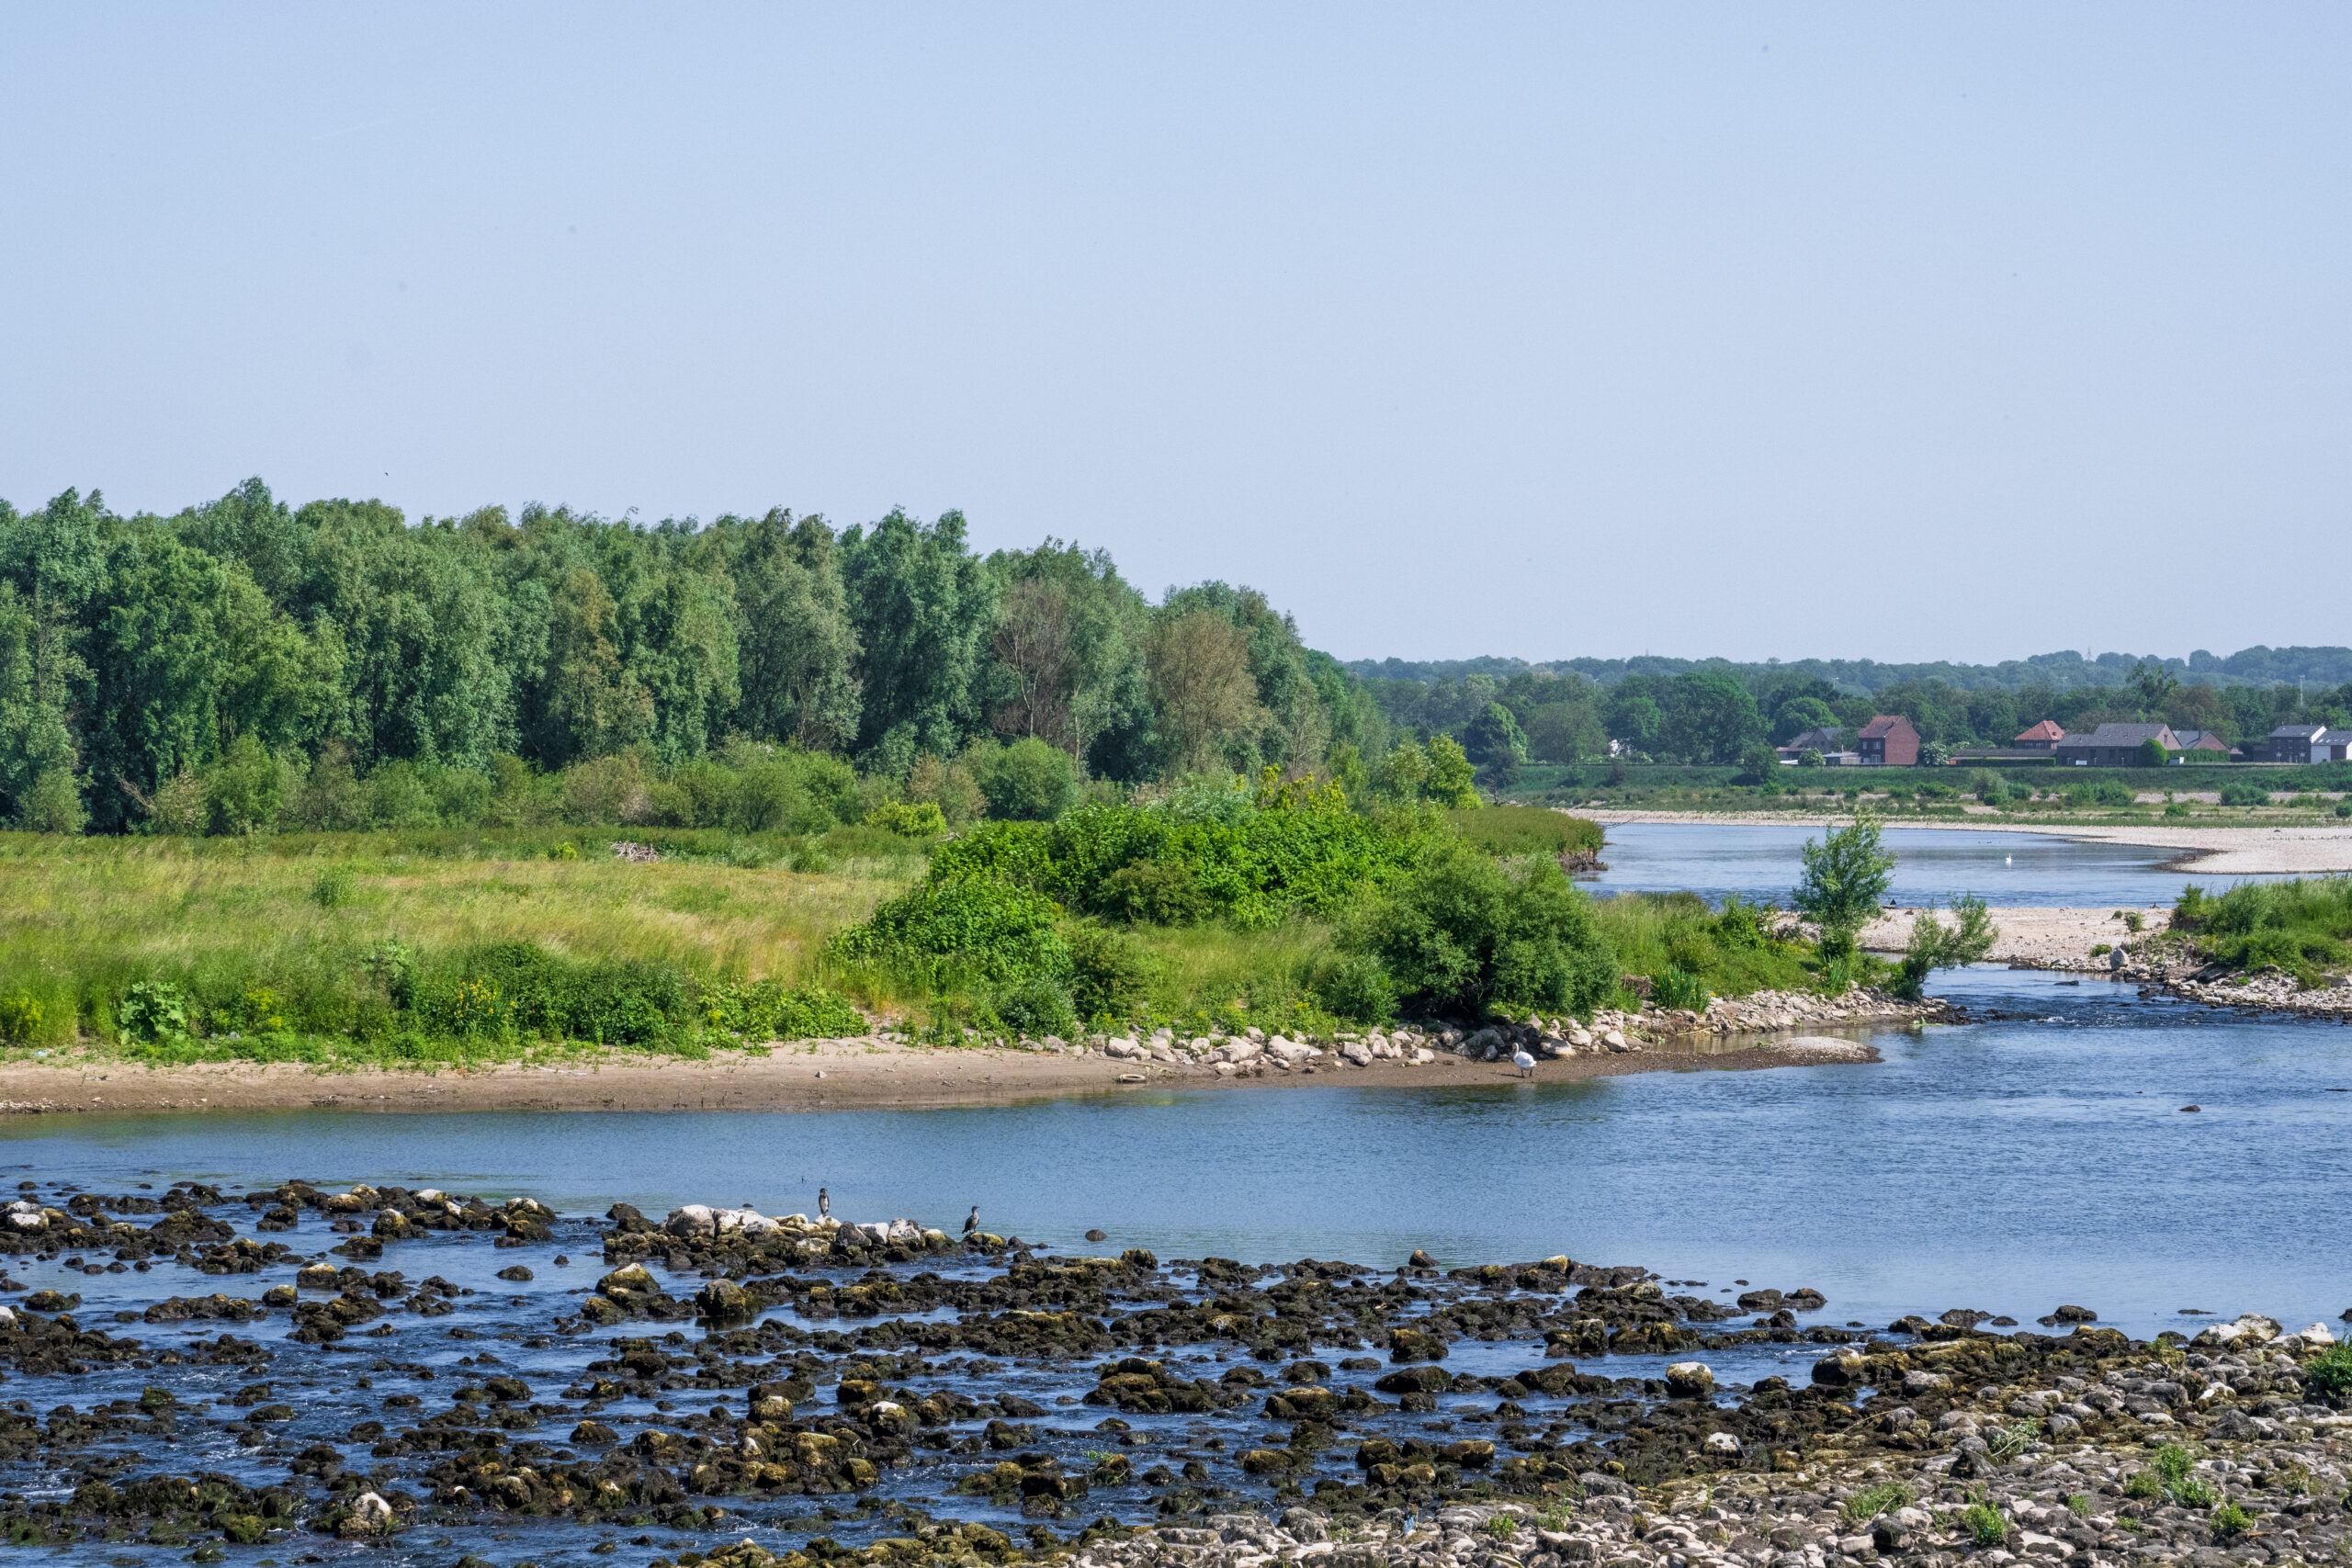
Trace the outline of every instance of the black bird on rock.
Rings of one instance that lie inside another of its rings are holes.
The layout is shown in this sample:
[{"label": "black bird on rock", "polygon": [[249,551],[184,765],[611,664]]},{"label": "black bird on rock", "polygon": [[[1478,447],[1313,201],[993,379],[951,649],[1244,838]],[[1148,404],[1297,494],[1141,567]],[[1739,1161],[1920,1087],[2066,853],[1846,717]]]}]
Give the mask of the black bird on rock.
[{"label": "black bird on rock", "polygon": [[963,1227],[963,1235],[968,1238],[978,1234],[979,1225],[979,1210],[976,1203],[971,1209]]},{"label": "black bird on rock", "polygon": [[830,1200],[828,1190],[821,1185],[818,1196],[818,1210],[820,1218],[830,1217]]}]

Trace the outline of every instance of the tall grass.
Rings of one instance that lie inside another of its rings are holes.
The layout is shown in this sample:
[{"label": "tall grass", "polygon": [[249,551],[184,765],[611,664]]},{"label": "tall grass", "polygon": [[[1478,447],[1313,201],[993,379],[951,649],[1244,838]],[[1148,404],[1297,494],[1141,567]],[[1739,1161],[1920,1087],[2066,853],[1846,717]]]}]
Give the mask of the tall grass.
[{"label": "tall grass", "polygon": [[[1599,927],[1617,954],[1621,968],[1682,989],[1678,996],[1653,995],[1665,1005],[1702,1007],[1708,997],[1735,997],[1760,989],[1799,989],[1817,985],[1816,972],[1806,962],[1815,955],[1810,944],[1775,939],[1770,911],[1734,898],[1718,913],[1695,894],[1624,894],[1595,900],[1593,907]],[[1687,989],[1694,981],[1701,995]]]},{"label": "tall grass", "polygon": [[[659,863],[619,863],[605,845],[552,834],[341,834],[244,840],[75,839],[0,834],[0,998],[28,999],[37,1019],[17,1044],[61,1046],[84,1034],[111,1040],[122,1031],[117,1010],[134,985],[168,986],[187,998],[211,1035],[371,1038],[399,1025],[370,1015],[387,1007],[395,968],[430,972],[435,964],[520,943],[578,964],[646,964],[715,982],[772,980],[793,986],[823,980],[822,942],[919,874],[921,850],[853,829],[830,843],[688,835]],[[791,871],[794,860],[832,864],[832,872]]]}]

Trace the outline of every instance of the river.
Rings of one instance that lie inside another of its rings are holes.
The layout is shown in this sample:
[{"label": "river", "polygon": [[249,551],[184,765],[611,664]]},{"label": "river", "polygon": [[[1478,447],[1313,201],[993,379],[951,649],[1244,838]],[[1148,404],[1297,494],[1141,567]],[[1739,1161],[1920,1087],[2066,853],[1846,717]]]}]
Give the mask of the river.
[{"label": "river", "polygon": [[[2029,832],[1894,827],[1883,829],[1883,844],[1897,859],[1891,896],[1906,907],[1972,892],[1995,907],[2080,907],[2169,905],[2191,881],[2211,892],[2238,882],[2276,878],[2195,874],[2171,868],[2183,855],[2176,849],[2086,840]],[[1610,826],[1603,858],[1608,869],[1590,882],[1600,893],[1692,891],[1715,901],[1731,893],[1747,899],[1786,902],[1800,870],[1802,845],[1821,836],[1821,828],[1771,824],[1633,823]]]}]

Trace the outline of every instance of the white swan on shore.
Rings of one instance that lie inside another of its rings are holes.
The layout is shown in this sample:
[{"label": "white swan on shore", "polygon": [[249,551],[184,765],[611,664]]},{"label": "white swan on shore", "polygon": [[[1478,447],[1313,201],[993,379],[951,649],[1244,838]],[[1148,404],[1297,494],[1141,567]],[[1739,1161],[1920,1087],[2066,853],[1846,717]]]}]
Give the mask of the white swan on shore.
[{"label": "white swan on shore", "polygon": [[1521,1048],[1515,1051],[1511,1060],[1522,1077],[1531,1076],[1536,1059],[1524,1049]]}]

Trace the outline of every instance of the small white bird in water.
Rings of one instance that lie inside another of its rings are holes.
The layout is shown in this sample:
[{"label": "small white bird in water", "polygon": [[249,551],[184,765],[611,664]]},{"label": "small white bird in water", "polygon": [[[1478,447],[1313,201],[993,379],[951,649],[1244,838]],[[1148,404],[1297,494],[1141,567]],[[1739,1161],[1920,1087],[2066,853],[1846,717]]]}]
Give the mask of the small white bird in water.
[{"label": "small white bird in water", "polygon": [[1523,1078],[1531,1076],[1536,1059],[1522,1048],[1515,1051],[1512,1059],[1513,1064],[1519,1070]]}]

